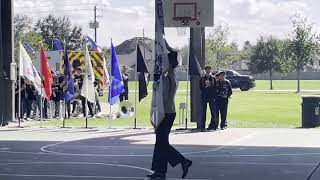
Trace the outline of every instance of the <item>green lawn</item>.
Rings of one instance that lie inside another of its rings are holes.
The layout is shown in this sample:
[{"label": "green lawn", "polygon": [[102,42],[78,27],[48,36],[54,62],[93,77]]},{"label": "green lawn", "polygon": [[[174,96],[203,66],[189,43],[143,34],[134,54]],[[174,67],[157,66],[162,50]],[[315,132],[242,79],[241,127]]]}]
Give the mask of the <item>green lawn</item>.
[{"label": "green lawn", "polygon": [[[296,90],[297,88],[297,81],[295,80],[274,80],[273,82],[273,86],[274,90]],[[305,80],[301,81],[301,89],[304,90],[320,90],[320,80]],[[270,88],[270,81],[266,80],[257,80],[256,83],[256,88],[255,86],[254,90],[269,90]],[[187,89],[187,85],[186,81],[180,81],[179,84],[179,89],[181,90],[185,90]],[[129,88],[132,90],[136,89],[135,88],[135,84],[134,82],[130,82],[129,84]],[[153,89],[152,88],[152,82],[151,82],[148,87],[149,90]]]},{"label": "green lawn", "polygon": [[[277,80],[273,81],[273,86],[274,90],[296,90],[297,88],[297,81],[293,80]],[[304,90],[320,90],[320,80],[305,80],[301,81],[301,89]],[[270,88],[270,81],[264,80],[259,80],[257,81],[256,82],[256,87],[253,89],[258,90],[269,90]]]},{"label": "green lawn", "polygon": [[[229,117],[228,115],[229,123],[229,127],[244,128],[293,128],[301,126],[301,94],[297,94],[292,92],[251,92],[253,91],[243,92],[236,91],[230,100]],[[151,93],[147,98],[143,99],[141,103],[138,103],[137,110],[137,127],[151,127],[149,120],[150,114]],[[130,128],[134,127],[134,118],[128,119],[119,119],[111,121],[111,127],[125,127]],[[89,127],[109,127],[109,119],[89,119],[88,121]],[[295,89],[295,81],[275,81],[275,89]],[[320,81],[302,81],[302,86],[304,90],[320,90]],[[85,119],[73,119],[71,120],[66,120],[66,127],[85,127]],[[186,98],[186,94],[183,92],[178,92],[176,99],[177,112],[180,103],[185,102]],[[257,81],[257,87],[254,89],[264,90],[268,90],[268,81]],[[52,121],[44,122],[43,126],[56,126],[61,127],[63,123],[59,120],[54,120]],[[185,90],[186,84],[185,82],[179,82],[179,90]],[[130,93],[130,102],[134,102],[134,93]],[[134,91],[134,83],[130,83],[130,89]],[[178,125],[178,115],[177,113],[176,127],[182,126],[184,125]],[[195,127],[195,124],[189,122],[190,127]],[[101,101],[106,101],[106,97],[101,97]],[[320,94],[320,92],[311,93],[311,92],[308,94]],[[208,113],[208,119],[210,118],[209,111]],[[38,122],[35,126],[40,126]]]}]

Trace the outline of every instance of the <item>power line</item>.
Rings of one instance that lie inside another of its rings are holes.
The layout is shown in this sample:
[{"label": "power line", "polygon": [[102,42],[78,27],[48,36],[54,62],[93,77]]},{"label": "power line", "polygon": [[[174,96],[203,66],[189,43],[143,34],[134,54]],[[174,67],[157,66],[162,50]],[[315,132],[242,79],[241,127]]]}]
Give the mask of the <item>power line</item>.
[{"label": "power line", "polygon": [[[54,6],[51,5],[38,5],[40,6],[33,7],[17,6],[13,7],[16,8],[31,9],[45,8],[52,7]],[[92,6],[96,4],[66,4],[61,7],[69,7],[84,6]]]},{"label": "power line", "polygon": [[85,9],[78,9],[74,8],[76,9],[50,9],[46,10],[34,11],[27,11],[29,10],[25,11],[25,10],[20,11],[16,10],[15,13],[30,14],[43,14],[57,12],[70,13],[74,13],[87,11],[91,10],[90,11],[92,10],[87,8]]}]

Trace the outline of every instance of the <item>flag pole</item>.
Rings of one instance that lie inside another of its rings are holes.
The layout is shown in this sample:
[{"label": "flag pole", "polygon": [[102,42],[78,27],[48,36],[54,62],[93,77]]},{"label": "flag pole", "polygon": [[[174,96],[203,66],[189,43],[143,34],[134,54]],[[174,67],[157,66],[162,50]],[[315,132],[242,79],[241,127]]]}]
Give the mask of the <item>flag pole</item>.
[{"label": "flag pole", "polygon": [[[19,86],[18,91],[19,89],[18,96],[18,102],[19,100],[18,105],[18,109],[19,107],[18,112],[18,117],[19,115],[18,120],[18,126],[20,129],[21,125],[21,76],[19,72]],[[21,68],[20,66],[19,68]],[[21,59],[20,60],[21,62]],[[19,70],[20,72],[20,69]]]},{"label": "flag pole", "polygon": [[[21,127],[21,117],[20,119],[21,115],[21,73],[20,75],[21,68],[22,68],[24,67],[20,67],[21,63],[21,57],[19,57],[19,74],[18,72],[19,77],[18,90],[19,90],[18,95],[18,117],[19,115],[18,120],[18,127]],[[19,49],[19,54],[21,54],[21,49]],[[21,48],[21,45],[18,47]]]},{"label": "flag pole", "polygon": [[[109,101],[109,106],[110,104],[109,109],[109,130],[111,127],[111,119],[112,113],[111,98],[111,91],[112,85],[111,87],[112,82],[112,76],[110,76],[111,78],[109,81],[110,81],[109,86],[109,99],[108,97]],[[112,47],[111,45],[110,51],[110,58],[111,56],[110,60],[112,57]],[[112,45],[112,37],[111,39],[111,43]],[[110,67],[110,68],[112,68],[112,64]],[[111,69],[111,73],[112,71],[112,69]]]},{"label": "flag pole", "polygon": [[[64,108],[61,109],[64,109],[64,117],[62,114],[62,122],[63,120],[62,128],[65,128],[66,111],[69,111],[67,110],[66,101],[64,97],[63,96],[64,101],[63,102]],[[64,55],[67,55],[66,42],[64,39]],[[67,76],[65,72],[67,71],[65,71],[64,70],[65,78],[66,80],[66,76]],[[64,64],[64,69],[66,70],[66,64]],[[59,52],[62,53],[62,51]],[[65,56],[64,58],[66,58]],[[63,93],[64,95],[64,92]],[[69,117],[69,114],[68,115]]]},{"label": "flag pole", "polygon": [[[135,112],[134,125],[134,129],[137,129],[137,86],[138,88],[137,83],[138,83],[137,80],[137,64],[138,66],[137,61],[136,59],[135,70]],[[139,39],[138,37],[136,47],[136,53],[138,53]],[[137,58],[137,55],[136,56]]]},{"label": "flag pole", "polygon": [[[85,105],[85,124],[86,122],[85,127],[86,128],[88,128],[88,117],[87,119],[88,111],[88,107],[87,109],[88,105],[88,81],[87,77],[85,77],[86,81],[85,88],[86,86],[86,97],[85,102],[86,100]],[[85,43],[85,50],[88,51],[87,46]],[[85,64],[86,67],[89,65]],[[87,76],[86,72],[85,75],[86,76]],[[85,53],[87,53],[86,51]]]},{"label": "flag pole", "polygon": [[108,127],[110,130],[111,126],[111,120],[112,112],[111,97],[111,85],[109,85],[109,106],[110,104],[109,109],[109,127]]},{"label": "flag pole", "polygon": [[64,108],[64,116],[62,115],[63,120],[62,118],[63,121],[63,125],[62,128],[65,128],[65,124],[66,114],[67,116],[66,111],[68,111],[67,108],[65,99],[63,102],[65,103],[63,103],[64,107],[63,110]]},{"label": "flag pole", "polygon": [[190,60],[190,38],[188,39],[189,41],[188,40],[189,44],[188,52],[187,61],[187,85],[186,100],[186,113],[185,126],[186,131],[188,128],[188,112],[189,108],[188,104],[189,92],[189,83],[190,77],[189,73],[190,69],[189,70]]},{"label": "flag pole", "polygon": [[[43,63],[41,58],[40,57],[40,61],[39,65],[40,64],[41,84],[40,101],[41,99],[40,104],[40,122],[41,120],[40,128],[42,128],[43,122],[43,97],[42,99],[43,95],[43,78],[42,67],[42,63]],[[40,51],[40,55],[41,57],[41,53]]]}]

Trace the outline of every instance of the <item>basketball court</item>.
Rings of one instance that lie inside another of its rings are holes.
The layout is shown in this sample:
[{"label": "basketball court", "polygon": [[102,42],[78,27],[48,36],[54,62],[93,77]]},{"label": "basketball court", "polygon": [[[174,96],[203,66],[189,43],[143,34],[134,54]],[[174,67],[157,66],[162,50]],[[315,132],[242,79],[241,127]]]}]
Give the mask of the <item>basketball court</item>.
[{"label": "basketball court", "polygon": [[[155,137],[151,129],[134,130],[126,129],[45,129],[36,128],[28,129],[2,128],[0,132],[0,179],[13,180],[37,180],[48,179],[53,180],[78,179],[145,179],[145,175],[149,173],[151,162]],[[296,180],[305,180],[316,167],[320,161],[320,133],[317,129],[313,130],[297,129],[229,129],[225,131],[208,132],[174,131],[171,136],[171,143],[187,157],[194,162],[188,178],[200,180],[225,180],[242,179],[281,180],[285,179]],[[169,167],[167,179],[179,179],[181,175],[180,167],[173,168]],[[316,170],[311,180],[316,180],[320,178],[320,171]]]}]

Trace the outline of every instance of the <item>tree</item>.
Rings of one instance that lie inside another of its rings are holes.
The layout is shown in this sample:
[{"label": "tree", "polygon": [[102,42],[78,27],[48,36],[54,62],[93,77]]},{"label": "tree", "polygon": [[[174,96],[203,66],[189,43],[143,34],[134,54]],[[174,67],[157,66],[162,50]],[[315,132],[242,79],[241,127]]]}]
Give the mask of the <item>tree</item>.
[{"label": "tree", "polygon": [[44,46],[44,48],[47,48],[47,44],[42,44],[40,43],[44,41],[44,40],[40,33],[34,32],[30,32],[26,33],[21,33],[18,38],[21,43],[26,42],[31,45],[31,46],[35,51],[39,51],[42,46]]},{"label": "tree", "polygon": [[240,60],[241,56],[237,44],[233,42],[229,44],[228,37],[230,34],[229,30],[229,26],[220,23],[209,32],[208,38],[206,40],[206,47],[207,63],[213,67],[217,69],[221,69],[225,68],[236,61]]},{"label": "tree", "polygon": [[52,41],[55,39],[59,39],[63,41],[66,41],[66,45],[68,49],[78,49],[83,46],[82,45],[83,40],[82,29],[81,27],[74,25],[72,25],[70,20],[67,16],[61,17],[55,17],[51,15],[48,16],[48,17],[38,20],[35,27],[36,32],[39,32],[44,39],[44,41],[48,46],[49,49],[53,49],[53,46]]},{"label": "tree", "polygon": [[253,74],[269,72],[270,84],[270,89],[273,90],[273,85],[272,80],[273,72],[279,69],[280,69],[279,56],[280,49],[279,46],[279,40],[271,36],[267,37],[261,36],[258,40],[256,46],[253,47],[252,53],[250,59],[249,65],[249,69]]},{"label": "tree", "polygon": [[294,68],[297,73],[298,78],[297,83],[297,92],[300,92],[301,88],[300,87],[300,73],[306,65],[312,62],[313,58],[317,52],[318,49],[319,37],[314,31],[314,29],[313,24],[309,23],[307,18],[304,18],[299,15],[295,15],[292,19],[293,27],[294,29],[292,33],[292,39],[290,45],[288,46],[289,52],[291,52],[289,56],[292,64]]},{"label": "tree", "polygon": [[25,15],[19,14],[15,16],[13,21],[14,25],[14,58],[16,62],[18,62],[19,50],[19,43],[20,39],[19,38],[21,35],[22,34],[30,32],[32,29],[33,19]]},{"label": "tree", "polygon": [[285,40],[280,40],[278,41],[279,49],[278,59],[279,65],[275,71],[281,73],[282,76],[284,76],[289,73],[294,71],[294,67],[291,62],[290,58],[291,50],[290,45],[291,47],[291,40],[289,39],[283,39]]},{"label": "tree", "polygon": [[15,43],[19,42],[18,41],[18,38],[20,34],[20,33],[24,33],[28,32],[32,30],[33,19],[32,18],[25,15],[24,15],[19,14],[14,17],[14,31]]},{"label": "tree", "polygon": [[254,46],[252,46],[250,41],[245,41],[244,44],[243,49],[242,47],[241,58],[243,60],[248,60],[250,59],[253,47]]}]

